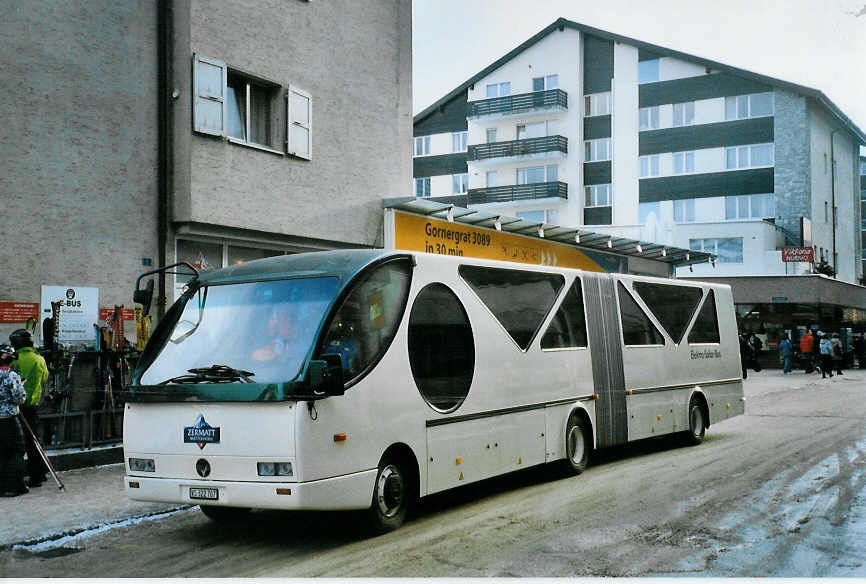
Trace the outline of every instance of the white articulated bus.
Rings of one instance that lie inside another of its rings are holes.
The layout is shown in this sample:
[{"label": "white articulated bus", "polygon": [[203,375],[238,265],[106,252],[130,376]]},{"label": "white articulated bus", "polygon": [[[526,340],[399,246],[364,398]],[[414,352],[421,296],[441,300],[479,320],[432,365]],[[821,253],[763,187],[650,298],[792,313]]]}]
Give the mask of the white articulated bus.
[{"label": "white articulated bus", "polygon": [[134,500],[197,503],[211,519],[229,519],[249,509],[367,509],[373,527],[380,532],[398,527],[416,498],[504,473],[550,462],[575,475],[585,468],[591,450],[675,432],[697,444],[710,424],[744,412],[739,348],[731,292],[728,286],[399,251],[355,250],[288,255],[251,262],[200,275],[156,327],[125,396],[124,441],[127,493]]}]

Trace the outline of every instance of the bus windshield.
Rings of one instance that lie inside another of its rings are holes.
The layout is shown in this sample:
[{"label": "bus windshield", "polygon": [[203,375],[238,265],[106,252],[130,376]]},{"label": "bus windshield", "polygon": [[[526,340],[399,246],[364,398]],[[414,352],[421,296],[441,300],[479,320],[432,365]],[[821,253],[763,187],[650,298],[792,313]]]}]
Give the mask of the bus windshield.
[{"label": "bus windshield", "polygon": [[144,385],[157,385],[187,374],[190,369],[220,365],[253,374],[245,377],[255,383],[273,383],[289,381],[297,376],[314,340],[317,329],[338,289],[338,279],[334,277],[316,277],[202,287],[190,296],[167,342],[153,362],[143,374],[140,383]]}]

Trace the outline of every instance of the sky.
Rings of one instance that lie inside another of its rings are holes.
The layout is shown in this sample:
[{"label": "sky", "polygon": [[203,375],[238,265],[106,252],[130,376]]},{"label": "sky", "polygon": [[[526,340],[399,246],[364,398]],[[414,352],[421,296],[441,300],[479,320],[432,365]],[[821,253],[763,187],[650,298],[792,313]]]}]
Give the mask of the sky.
[{"label": "sky", "polygon": [[413,0],[413,113],[417,113],[560,17],[596,28],[820,90],[866,133],[866,0],[464,0]]}]

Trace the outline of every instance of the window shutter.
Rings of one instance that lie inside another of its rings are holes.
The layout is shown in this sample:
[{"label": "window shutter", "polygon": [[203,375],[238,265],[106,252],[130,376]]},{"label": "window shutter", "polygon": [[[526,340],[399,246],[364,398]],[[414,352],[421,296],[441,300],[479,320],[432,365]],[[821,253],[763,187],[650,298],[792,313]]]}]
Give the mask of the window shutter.
[{"label": "window shutter", "polygon": [[312,131],[311,133],[312,103],[311,95],[307,92],[290,85],[287,98],[288,106],[287,152],[291,155],[311,161]]},{"label": "window shutter", "polygon": [[225,62],[199,55],[194,55],[194,104],[193,115],[195,131],[220,136],[225,135],[225,98],[227,79],[227,68]]}]

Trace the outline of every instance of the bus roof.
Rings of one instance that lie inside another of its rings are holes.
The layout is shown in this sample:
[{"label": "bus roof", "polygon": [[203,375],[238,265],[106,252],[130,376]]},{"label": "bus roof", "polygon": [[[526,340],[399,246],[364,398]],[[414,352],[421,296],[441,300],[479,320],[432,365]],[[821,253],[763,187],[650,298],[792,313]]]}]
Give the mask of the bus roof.
[{"label": "bus roof", "polygon": [[406,255],[402,253],[380,249],[354,249],[304,253],[283,255],[248,262],[201,274],[198,281],[203,285],[211,285],[271,279],[287,276],[337,276],[343,284],[366,266],[377,259],[391,255]]}]

